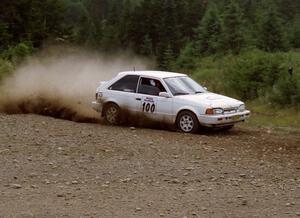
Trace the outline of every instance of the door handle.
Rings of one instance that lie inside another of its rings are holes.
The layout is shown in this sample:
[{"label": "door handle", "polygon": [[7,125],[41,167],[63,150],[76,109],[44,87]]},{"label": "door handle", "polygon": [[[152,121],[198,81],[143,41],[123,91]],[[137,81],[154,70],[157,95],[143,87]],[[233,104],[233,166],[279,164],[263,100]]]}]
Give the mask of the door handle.
[{"label": "door handle", "polygon": [[136,98],[137,101],[141,101],[141,98]]}]

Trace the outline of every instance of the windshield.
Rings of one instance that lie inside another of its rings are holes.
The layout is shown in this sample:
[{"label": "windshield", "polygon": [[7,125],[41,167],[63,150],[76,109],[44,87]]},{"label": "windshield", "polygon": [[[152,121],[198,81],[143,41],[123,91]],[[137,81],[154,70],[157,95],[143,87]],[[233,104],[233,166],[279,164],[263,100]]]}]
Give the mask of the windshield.
[{"label": "windshield", "polygon": [[204,88],[192,79],[190,77],[184,76],[180,76],[182,77],[175,77],[165,78],[164,80],[170,90],[174,96],[179,95],[185,95],[194,94],[203,93],[207,92]]}]

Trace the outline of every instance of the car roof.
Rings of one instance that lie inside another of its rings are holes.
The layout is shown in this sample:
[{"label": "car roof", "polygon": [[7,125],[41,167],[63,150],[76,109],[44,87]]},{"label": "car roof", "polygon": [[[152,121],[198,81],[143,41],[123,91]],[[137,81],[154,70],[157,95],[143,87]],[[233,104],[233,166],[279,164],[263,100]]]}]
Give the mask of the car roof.
[{"label": "car roof", "polygon": [[159,78],[178,77],[179,76],[186,76],[186,74],[176,73],[172,72],[158,71],[126,71],[124,72],[120,72],[119,75],[132,75],[147,76]]}]

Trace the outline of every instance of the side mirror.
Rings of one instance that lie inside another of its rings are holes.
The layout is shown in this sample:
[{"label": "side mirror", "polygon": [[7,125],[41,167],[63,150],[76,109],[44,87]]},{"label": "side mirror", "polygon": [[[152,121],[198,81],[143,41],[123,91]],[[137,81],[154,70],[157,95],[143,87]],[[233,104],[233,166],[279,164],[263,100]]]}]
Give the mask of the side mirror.
[{"label": "side mirror", "polygon": [[160,92],[159,95],[160,97],[171,98],[171,95],[169,93],[165,92]]}]

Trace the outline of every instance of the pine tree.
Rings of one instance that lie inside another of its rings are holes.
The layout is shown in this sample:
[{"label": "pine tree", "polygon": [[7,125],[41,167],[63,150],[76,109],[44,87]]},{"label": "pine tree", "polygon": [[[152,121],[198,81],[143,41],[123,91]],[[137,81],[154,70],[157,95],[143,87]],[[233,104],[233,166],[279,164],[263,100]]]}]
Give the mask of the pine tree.
[{"label": "pine tree", "polygon": [[275,5],[270,2],[269,3],[267,7],[266,5],[266,8],[259,19],[258,36],[258,47],[263,50],[271,52],[280,50],[284,50],[288,47],[287,44],[287,39],[283,29],[282,20],[281,20],[277,10],[276,11]]},{"label": "pine tree", "polygon": [[291,34],[290,32],[291,38],[290,36],[291,45],[295,48],[300,48],[300,14],[298,14],[295,18],[294,22],[292,26],[292,29],[290,30]]},{"label": "pine tree", "polygon": [[211,54],[216,53],[219,49],[220,45],[221,29],[221,24],[220,19],[218,15],[219,14],[215,4],[212,3],[207,10],[201,22],[199,27],[196,32],[198,36],[196,40],[196,51],[200,54]]},{"label": "pine tree", "polygon": [[188,73],[189,72],[195,67],[195,57],[199,57],[199,54],[196,54],[194,46],[195,47],[193,42],[189,42],[191,43],[187,43],[187,45],[182,49],[180,54],[178,58],[176,60],[176,68]]},{"label": "pine tree", "polygon": [[131,23],[131,9],[132,11],[130,0],[124,0],[122,9],[120,22],[119,25],[119,32],[120,36],[119,36],[122,48],[123,47],[129,47],[129,31]]},{"label": "pine tree", "polygon": [[140,54],[148,56],[152,56],[154,55],[153,52],[153,44],[151,39],[148,34],[145,37],[143,42],[141,46]]},{"label": "pine tree", "polygon": [[165,70],[172,71],[174,69],[175,65],[175,58],[173,50],[170,44],[168,44],[164,52],[163,51],[163,55],[159,61],[159,67],[161,70]]},{"label": "pine tree", "polygon": [[242,13],[236,0],[230,0],[229,4],[226,8],[223,15],[223,35],[222,40],[223,46],[225,51],[231,51],[234,53],[239,53],[242,47],[244,42],[244,38],[242,30],[243,19],[242,18]]},{"label": "pine tree", "polygon": [[5,23],[1,21],[0,22],[0,51],[6,49],[10,41],[11,37],[11,36],[8,31],[8,27],[7,23]]},{"label": "pine tree", "polygon": [[161,15],[162,19],[162,23],[158,24],[159,25],[159,29],[158,30],[160,34],[160,42],[163,46],[167,45],[172,47],[172,51],[176,53],[177,54],[179,53],[180,37],[180,32],[178,28],[178,22],[176,14],[176,7],[175,0],[164,0],[162,4],[162,13]]}]

